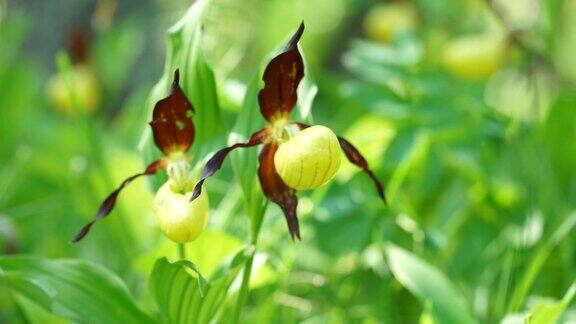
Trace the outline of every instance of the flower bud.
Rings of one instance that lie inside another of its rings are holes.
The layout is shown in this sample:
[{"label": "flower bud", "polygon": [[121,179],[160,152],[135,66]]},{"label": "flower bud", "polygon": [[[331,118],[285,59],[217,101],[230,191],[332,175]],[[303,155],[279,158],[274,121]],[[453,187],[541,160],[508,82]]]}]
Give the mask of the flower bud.
[{"label": "flower bud", "polygon": [[333,178],[337,171],[340,165],[341,156],[338,138],[330,129],[324,126],[317,125],[305,129],[298,133],[293,137],[280,145],[274,157],[274,163],[277,171],[283,181],[291,188],[300,190],[317,188],[323,185]]},{"label": "flower bud", "polygon": [[157,192],[154,201],[154,209],[157,223],[163,234],[171,240],[177,243],[183,243],[193,241],[198,237],[205,227],[207,223],[209,210],[209,203],[207,195],[205,191],[194,201],[190,202],[192,192],[181,193],[174,191],[171,181],[167,181]]}]

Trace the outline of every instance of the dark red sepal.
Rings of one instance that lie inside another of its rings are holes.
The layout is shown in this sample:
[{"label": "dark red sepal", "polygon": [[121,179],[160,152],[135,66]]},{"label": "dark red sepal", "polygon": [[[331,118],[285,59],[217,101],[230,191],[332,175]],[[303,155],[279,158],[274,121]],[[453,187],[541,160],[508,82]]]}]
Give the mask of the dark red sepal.
[{"label": "dark red sepal", "polygon": [[299,130],[303,130],[309,127],[311,127],[311,125],[306,124],[298,122],[292,122],[289,124],[294,125],[296,125],[297,126]]},{"label": "dark red sepal", "polygon": [[273,143],[265,145],[259,156],[259,165],[258,174],[262,189],[267,198],[278,205],[282,210],[286,219],[291,238],[300,240],[299,222],[296,213],[298,201],[295,190],[287,186],[281,179],[276,170],[274,163],[274,156],[278,148],[276,144]]},{"label": "dark red sepal", "polygon": [[366,160],[360,153],[352,144],[342,137],[338,137],[340,145],[346,156],[349,161],[362,169],[372,180],[374,184],[379,195],[386,205],[387,204],[383,186],[370,169]]},{"label": "dark red sepal", "polygon": [[153,118],[149,125],[152,127],[154,141],[157,147],[166,155],[175,152],[186,152],[190,147],[194,141],[195,129],[192,121],[192,117],[194,113],[194,108],[182,90],[179,85],[179,70],[175,71],[170,95],[156,103],[153,112]]},{"label": "dark red sepal", "polygon": [[82,228],[72,241],[74,243],[79,241],[83,239],[88,233],[95,222],[107,216],[111,212],[115,205],[117,198],[119,194],[130,182],[139,177],[145,175],[151,175],[155,173],[159,170],[165,167],[165,160],[158,160],[153,162],[146,168],[144,172],[134,175],[125,179],[119,187],[110,194],[108,196],[102,203],[99,208],[93,220],[82,227]]},{"label": "dark red sepal", "polygon": [[258,98],[261,113],[265,119],[271,122],[276,119],[287,118],[297,102],[297,88],[304,75],[304,66],[302,57],[298,49],[297,44],[303,33],[304,29],[304,23],[302,22],[295,34],[292,37],[282,52],[273,59],[267,66],[263,76],[264,88],[260,90]]},{"label": "dark red sepal", "polygon": [[265,138],[269,136],[270,132],[269,128],[265,128],[251,135],[250,139],[244,143],[237,143],[231,146],[221,149],[214,154],[208,161],[202,170],[201,177],[197,184],[196,184],[192,195],[190,201],[192,201],[200,196],[202,190],[202,186],[206,179],[211,176],[220,169],[224,160],[231,151],[237,148],[245,148],[255,146],[261,144]]},{"label": "dark red sepal", "polygon": [[81,25],[70,26],[71,31],[68,35],[67,43],[67,47],[68,53],[73,64],[87,64],[90,58],[91,37],[90,33],[89,26],[85,24]]}]

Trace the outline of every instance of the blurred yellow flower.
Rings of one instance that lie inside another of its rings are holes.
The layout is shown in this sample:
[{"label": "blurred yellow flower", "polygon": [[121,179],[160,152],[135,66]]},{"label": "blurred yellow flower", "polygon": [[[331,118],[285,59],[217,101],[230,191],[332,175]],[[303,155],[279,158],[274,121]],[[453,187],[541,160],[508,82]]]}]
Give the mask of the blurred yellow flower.
[{"label": "blurred yellow flower", "polygon": [[76,65],[72,67],[70,85],[66,84],[65,77],[61,74],[55,74],[49,79],[46,85],[46,96],[49,103],[57,109],[60,113],[70,114],[76,109],[82,109],[84,112],[91,113],[97,109],[100,102],[100,88],[95,75],[91,68],[85,65]]},{"label": "blurred yellow flower", "polygon": [[405,31],[414,29],[417,25],[418,21],[416,12],[414,7],[411,3],[401,1],[387,4],[379,4],[370,9],[364,20],[364,28],[367,38],[378,42],[385,43],[391,42],[398,33]]},{"label": "blurred yellow flower", "polygon": [[443,65],[449,72],[458,77],[463,79],[477,81],[484,80],[500,69],[505,59],[507,49],[507,45],[505,40],[502,36],[491,34],[479,35],[462,36],[447,43],[443,51]]}]

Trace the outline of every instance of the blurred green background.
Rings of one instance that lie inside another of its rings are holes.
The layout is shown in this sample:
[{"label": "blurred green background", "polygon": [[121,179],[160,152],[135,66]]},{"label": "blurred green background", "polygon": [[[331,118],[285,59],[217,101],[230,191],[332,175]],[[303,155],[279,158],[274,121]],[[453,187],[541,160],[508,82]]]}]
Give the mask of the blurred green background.
[{"label": "blurred green background", "polygon": [[[304,20],[307,28],[301,43],[311,81],[319,87],[311,112],[315,123],[328,126],[357,146],[386,187],[389,205],[383,206],[367,177],[345,161],[334,182],[318,190],[299,193],[302,242],[292,242],[280,210],[275,205],[267,210],[260,239],[251,291],[243,312],[242,322],[321,323],[447,323],[456,318],[484,323],[576,323],[574,300],[576,272],[576,70],[576,0],[425,0],[403,1],[346,0],[212,0],[203,15],[202,50],[216,77],[218,100],[225,124],[220,141],[225,142],[242,106],[246,85],[258,75],[263,61]],[[93,214],[102,199],[126,177],[143,168],[141,137],[147,126],[151,88],[162,76],[167,45],[165,31],[183,16],[192,1],[61,0],[57,1],[0,0],[0,251],[4,256],[23,253],[46,259],[77,258],[101,264],[122,278],[140,307],[152,305],[146,281],[156,257],[176,257],[176,247],[158,233],[152,215],[153,181],[138,180],[120,196],[116,211],[78,245],[69,240]],[[198,241],[188,244],[188,257],[209,274],[218,262],[244,245],[248,238],[249,220],[244,211],[242,189],[228,161],[219,175],[208,184],[212,210],[209,225]],[[0,323],[66,322],[66,316],[52,315],[0,283]],[[83,110],[71,106],[56,57],[75,53],[69,47],[75,35],[84,35],[87,59],[76,65],[71,79]]]}]

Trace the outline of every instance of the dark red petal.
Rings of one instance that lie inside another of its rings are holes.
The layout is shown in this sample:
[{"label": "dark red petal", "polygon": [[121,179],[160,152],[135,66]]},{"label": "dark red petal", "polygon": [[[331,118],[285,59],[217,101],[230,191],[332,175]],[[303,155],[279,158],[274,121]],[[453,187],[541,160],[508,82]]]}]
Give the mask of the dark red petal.
[{"label": "dark red petal", "polygon": [[190,202],[200,196],[202,190],[202,186],[206,179],[211,176],[220,169],[224,160],[231,151],[237,148],[245,148],[255,146],[262,143],[265,138],[269,135],[270,131],[268,128],[265,128],[251,135],[250,139],[244,143],[237,143],[231,146],[222,149],[216,152],[208,161],[204,167],[201,174],[201,178],[195,186],[192,197],[191,196]]},{"label": "dark red petal", "polygon": [[362,169],[372,179],[379,195],[386,205],[386,199],[383,186],[370,169],[366,160],[360,153],[352,144],[342,137],[338,137],[339,143],[347,158],[350,162],[356,165]]},{"label": "dark red petal", "polygon": [[274,156],[278,147],[276,144],[267,144],[264,147],[259,157],[260,166],[259,164],[258,174],[262,189],[267,198],[278,205],[282,210],[286,219],[287,223],[292,239],[296,239],[300,240],[299,224],[296,212],[298,201],[295,190],[287,186],[281,179],[276,170],[274,163]]},{"label": "dark red petal", "polygon": [[146,168],[144,172],[134,175],[125,179],[119,187],[115,190],[103,201],[98,210],[93,220],[82,227],[82,228],[72,241],[74,243],[79,241],[83,239],[88,233],[94,223],[99,220],[107,216],[112,210],[115,205],[118,196],[122,189],[124,189],[130,182],[139,177],[145,175],[152,175],[160,169],[165,167],[165,160],[158,160],[153,162]]},{"label": "dark red petal", "polygon": [[195,133],[195,129],[192,120],[194,109],[179,85],[179,70],[176,70],[174,76],[171,92],[169,96],[157,102],[153,111],[153,118],[150,124],[152,128],[154,140],[157,147],[166,155],[175,152],[185,152],[189,149],[193,142]]},{"label": "dark red petal", "polygon": [[264,88],[260,90],[258,98],[261,113],[269,122],[281,118],[287,118],[297,101],[297,87],[304,75],[304,66],[302,57],[298,49],[297,43],[301,37],[304,30],[304,25],[302,22],[300,26],[292,37],[282,52],[273,59],[267,66],[263,76]]},{"label": "dark red petal", "polygon": [[70,58],[73,64],[79,64],[88,63],[89,57],[91,38],[89,27],[87,24],[80,25],[70,26],[72,31],[69,33],[67,41],[67,47]]}]

